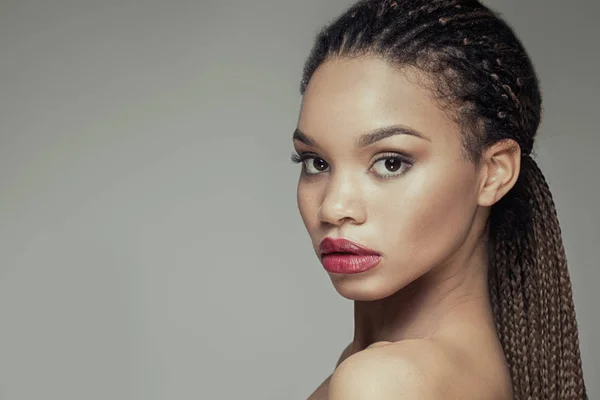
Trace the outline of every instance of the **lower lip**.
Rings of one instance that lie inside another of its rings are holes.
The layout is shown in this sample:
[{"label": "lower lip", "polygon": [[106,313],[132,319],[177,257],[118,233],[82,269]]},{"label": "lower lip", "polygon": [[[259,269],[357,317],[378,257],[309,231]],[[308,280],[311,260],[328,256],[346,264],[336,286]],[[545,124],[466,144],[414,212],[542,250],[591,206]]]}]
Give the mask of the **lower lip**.
[{"label": "lower lip", "polygon": [[379,255],[368,255],[346,254],[329,254],[322,257],[322,263],[325,269],[330,273],[351,274],[364,272],[373,268],[379,263],[382,257]]}]

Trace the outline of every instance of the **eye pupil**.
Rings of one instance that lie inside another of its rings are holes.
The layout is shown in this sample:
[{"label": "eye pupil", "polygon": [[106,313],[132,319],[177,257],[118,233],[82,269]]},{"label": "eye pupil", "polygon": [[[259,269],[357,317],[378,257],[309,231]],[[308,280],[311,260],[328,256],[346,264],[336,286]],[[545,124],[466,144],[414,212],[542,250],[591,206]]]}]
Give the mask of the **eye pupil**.
[{"label": "eye pupil", "polygon": [[390,158],[385,161],[385,166],[387,170],[391,172],[395,172],[400,169],[401,163],[401,161],[397,159],[393,158]]},{"label": "eye pupil", "polygon": [[321,159],[315,158],[313,161],[313,166],[316,170],[320,171],[324,171],[326,170],[328,166],[326,162],[325,161]]}]

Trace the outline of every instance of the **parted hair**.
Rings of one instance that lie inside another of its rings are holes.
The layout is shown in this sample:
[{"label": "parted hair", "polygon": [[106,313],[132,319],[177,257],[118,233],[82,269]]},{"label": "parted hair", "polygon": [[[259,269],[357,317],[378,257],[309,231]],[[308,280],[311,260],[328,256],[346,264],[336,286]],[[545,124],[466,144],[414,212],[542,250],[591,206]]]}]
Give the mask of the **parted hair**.
[{"label": "parted hair", "polygon": [[364,0],[356,3],[319,32],[304,67],[300,90],[303,95],[313,73],[325,61],[336,58],[378,57],[395,66],[413,68],[427,76],[430,82],[427,86],[440,106],[451,114],[461,128],[461,137],[464,159],[479,165],[483,150],[497,142],[509,139],[514,140],[521,148],[521,170],[515,186],[491,208],[489,220],[489,292],[498,334],[510,371],[515,399],[576,400],[587,399],[581,364],[578,334],[569,273],[554,201],[545,178],[532,156],[534,140],[541,119],[541,96],[538,80],[531,61],[516,34],[497,13],[475,0]]}]

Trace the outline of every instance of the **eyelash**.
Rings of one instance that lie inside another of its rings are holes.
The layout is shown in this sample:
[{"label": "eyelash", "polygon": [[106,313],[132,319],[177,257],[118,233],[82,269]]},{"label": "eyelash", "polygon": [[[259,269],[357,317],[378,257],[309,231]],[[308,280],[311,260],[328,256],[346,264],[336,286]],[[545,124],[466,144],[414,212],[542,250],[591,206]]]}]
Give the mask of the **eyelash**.
[{"label": "eyelash", "polygon": [[309,157],[305,154],[292,153],[291,157],[291,161],[296,164],[302,163],[303,162],[308,158],[312,158],[314,157]]},{"label": "eyelash", "polygon": [[[386,179],[390,179],[397,178],[403,175],[411,169],[414,164],[414,160],[410,157],[406,155],[396,152],[391,152],[382,154],[377,158],[373,162],[369,170],[378,162],[385,160],[393,159],[398,160],[403,164],[404,171],[398,174],[386,175],[376,174],[379,178]],[[296,164],[303,163],[307,160],[318,158],[316,159],[322,159],[313,153],[293,153],[291,156],[291,161]],[[306,173],[304,164],[302,168],[304,173]],[[311,175],[319,175],[317,174],[308,174]]]}]

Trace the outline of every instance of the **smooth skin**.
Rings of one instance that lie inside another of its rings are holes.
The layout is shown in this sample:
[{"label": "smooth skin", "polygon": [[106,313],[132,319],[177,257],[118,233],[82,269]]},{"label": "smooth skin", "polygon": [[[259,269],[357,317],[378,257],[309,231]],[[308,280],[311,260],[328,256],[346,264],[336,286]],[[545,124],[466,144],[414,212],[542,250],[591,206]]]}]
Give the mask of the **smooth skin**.
[{"label": "smooth skin", "polygon": [[381,253],[383,259],[374,269],[357,274],[328,274],[339,295],[354,301],[354,338],[342,354],[334,371],[309,398],[336,400],[373,399],[512,399],[510,377],[495,328],[487,287],[488,250],[487,248],[489,209],[515,185],[520,169],[520,148],[514,141],[508,140],[485,149],[480,166],[465,160],[461,147],[461,130],[453,118],[453,107],[444,108],[431,97],[428,78],[412,68],[397,69],[379,58],[364,56],[351,59],[331,59],[320,66],[312,77],[303,98],[294,145],[303,162],[297,193],[299,210],[316,252],[320,241],[325,237],[346,238]]}]

